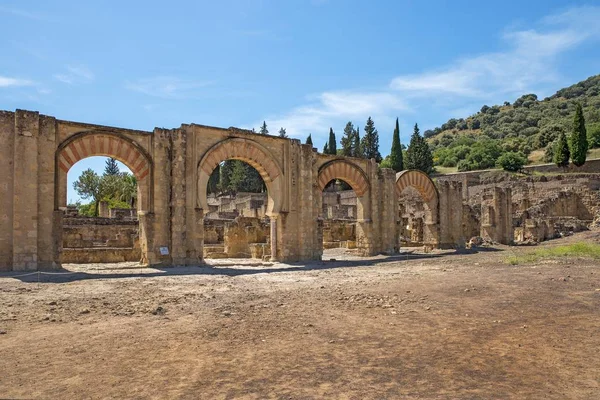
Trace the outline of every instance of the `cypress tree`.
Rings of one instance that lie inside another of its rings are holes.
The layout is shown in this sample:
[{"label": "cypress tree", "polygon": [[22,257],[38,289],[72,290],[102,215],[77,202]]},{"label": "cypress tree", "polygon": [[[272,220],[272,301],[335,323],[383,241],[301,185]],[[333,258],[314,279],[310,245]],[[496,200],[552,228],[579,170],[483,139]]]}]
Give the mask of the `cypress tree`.
[{"label": "cypress tree", "polygon": [[307,144],[313,146],[313,144],[311,134],[309,134],[306,140],[305,144]]},{"label": "cypress tree", "polygon": [[379,143],[378,132],[371,117],[369,117],[365,126],[365,134],[361,141],[361,150],[363,153],[363,157],[369,159],[374,158],[377,163],[381,162],[382,158],[379,149]]},{"label": "cypress tree", "polygon": [[574,165],[581,166],[585,164],[588,147],[587,134],[586,132],[585,121],[581,104],[577,103],[573,126],[573,130],[570,137],[571,145],[570,152],[571,150],[571,159]]},{"label": "cypress tree", "polygon": [[335,155],[337,154],[337,146],[335,134],[332,128],[330,127],[329,137],[328,144],[328,154]]},{"label": "cypress tree", "polygon": [[414,130],[406,153],[405,168],[419,170],[429,174],[433,171],[433,158],[428,144],[420,134],[419,129],[417,124],[415,124]]},{"label": "cypress tree", "polygon": [[357,126],[355,131],[354,133],[352,145],[352,155],[353,157],[362,158],[364,157],[364,152],[362,151],[360,134],[359,131],[359,127]]},{"label": "cypress tree", "polygon": [[114,158],[108,158],[105,163],[104,175],[111,176],[115,176],[120,174],[120,171],[116,161]]},{"label": "cypress tree", "polygon": [[323,154],[329,154],[328,143],[326,142],[323,149]]},{"label": "cypress tree", "polygon": [[267,128],[267,125],[265,121],[263,121],[263,123],[261,127],[260,126],[259,134],[263,135],[267,135],[269,132]]},{"label": "cypress tree", "polygon": [[396,124],[393,135],[390,157],[391,168],[395,171],[398,172],[402,171],[403,167],[403,158],[402,149],[400,141],[399,126],[398,117],[396,120]]},{"label": "cypress tree", "polygon": [[567,139],[565,133],[561,132],[555,145],[554,146],[553,162],[559,167],[566,168],[569,163],[570,153]]},{"label": "cypress tree", "polygon": [[350,120],[345,126],[343,135],[341,139],[341,145],[342,147],[341,152],[343,156],[354,156],[353,147],[355,131],[354,126]]}]

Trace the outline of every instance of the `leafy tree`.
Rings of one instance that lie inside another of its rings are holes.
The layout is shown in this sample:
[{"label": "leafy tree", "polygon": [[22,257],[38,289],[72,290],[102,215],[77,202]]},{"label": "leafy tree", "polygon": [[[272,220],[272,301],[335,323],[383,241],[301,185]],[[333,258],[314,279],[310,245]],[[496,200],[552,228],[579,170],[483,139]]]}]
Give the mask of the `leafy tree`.
[{"label": "leafy tree", "polygon": [[105,162],[104,176],[105,175],[119,175],[120,171],[117,163],[115,159],[113,158],[108,158]]},{"label": "leafy tree", "polygon": [[341,155],[346,156],[354,156],[353,151],[353,147],[355,131],[354,126],[350,120],[345,126],[343,135],[341,139]]},{"label": "leafy tree", "polygon": [[288,136],[286,132],[286,129],[282,127],[281,127],[278,133],[278,136],[282,138],[288,138]]},{"label": "leafy tree", "polygon": [[263,135],[267,135],[269,132],[267,128],[267,125],[265,121],[263,121],[263,123],[260,128],[259,130],[259,134]]},{"label": "leafy tree", "polygon": [[400,141],[399,124],[398,117],[396,120],[396,125],[394,130],[393,135],[390,157],[390,161],[391,167],[394,171],[399,172],[403,169],[403,158],[402,149]]},{"label": "leafy tree", "polygon": [[548,144],[544,150],[544,154],[541,160],[547,163],[551,163],[553,162],[555,141],[553,142]]},{"label": "leafy tree", "polygon": [[98,216],[98,202],[103,198],[103,187],[101,183],[102,181],[101,177],[92,170],[93,169],[87,168],[73,184],[73,186],[77,193],[84,199],[91,198],[95,204],[94,209],[93,216]]},{"label": "leafy tree", "polygon": [[364,158],[370,159],[374,158],[377,163],[381,162],[382,157],[379,151],[379,141],[378,132],[371,117],[369,117],[365,126],[365,133],[361,141],[361,148]]},{"label": "leafy tree", "polygon": [[428,174],[430,174],[433,170],[433,158],[429,146],[425,140],[420,134],[419,129],[417,124],[415,124],[413,133],[406,153],[405,164],[405,169],[411,169],[420,170]]},{"label": "leafy tree", "polygon": [[305,144],[307,144],[313,146],[313,142],[312,139],[311,134],[309,134],[306,140]]},{"label": "leafy tree", "polygon": [[258,171],[248,164],[239,160],[231,160],[232,164],[233,164],[229,178],[229,185],[227,191],[234,194],[238,192],[254,192],[256,193],[265,191],[265,187],[264,182]]},{"label": "leafy tree", "polygon": [[594,123],[592,124],[588,124],[586,127],[588,139],[588,143],[590,148],[595,148],[600,147],[600,123]]},{"label": "leafy tree", "polygon": [[504,152],[497,160],[496,165],[507,171],[516,172],[520,171],[527,162],[527,158],[523,153],[519,152]]},{"label": "leafy tree", "polygon": [[557,166],[565,168],[567,167],[569,163],[570,153],[568,143],[566,136],[564,132],[560,134],[556,143],[554,146],[554,152],[553,161]]},{"label": "leafy tree", "polygon": [[335,134],[332,128],[330,126],[328,145],[328,154],[335,155],[337,154],[337,146]]},{"label": "leafy tree", "polygon": [[573,124],[573,129],[570,138],[571,145],[570,149],[571,153],[571,158],[574,165],[581,166],[585,163],[588,149],[587,132],[586,133],[585,121],[581,104],[577,103]]}]

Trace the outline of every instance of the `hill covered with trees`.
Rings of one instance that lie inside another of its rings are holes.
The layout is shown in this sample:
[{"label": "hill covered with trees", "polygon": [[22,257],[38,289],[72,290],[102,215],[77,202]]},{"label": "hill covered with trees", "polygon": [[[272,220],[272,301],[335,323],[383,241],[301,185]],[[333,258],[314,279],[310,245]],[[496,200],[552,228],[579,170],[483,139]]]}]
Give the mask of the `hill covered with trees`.
[{"label": "hill covered with trees", "polygon": [[458,171],[463,171],[492,168],[513,157],[536,159],[537,154],[540,161],[552,163],[554,144],[563,132],[567,137],[571,134],[577,104],[581,104],[585,119],[589,148],[600,148],[600,75],[596,75],[566,88],[561,89],[551,96],[541,100],[534,93],[522,95],[512,103],[507,101],[502,105],[483,105],[480,111],[466,118],[452,118],[441,126],[423,133],[433,152],[435,166],[458,167]]}]

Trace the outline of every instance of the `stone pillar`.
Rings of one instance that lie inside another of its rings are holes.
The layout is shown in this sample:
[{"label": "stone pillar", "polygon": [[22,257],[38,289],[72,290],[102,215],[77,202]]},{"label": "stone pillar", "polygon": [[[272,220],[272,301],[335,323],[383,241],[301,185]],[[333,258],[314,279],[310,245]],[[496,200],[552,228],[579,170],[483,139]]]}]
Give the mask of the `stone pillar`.
[{"label": "stone pillar", "polygon": [[38,162],[37,158],[38,152],[39,116],[38,112],[29,112],[17,110],[15,114],[14,159],[14,166],[13,219],[13,270],[36,270],[38,259],[38,170]]},{"label": "stone pillar", "polygon": [[[171,138],[169,130],[156,128],[152,137],[152,153],[154,169],[154,205],[152,218],[149,218],[150,223],[147,228],[151,230],[151,238],[148,251],[149,255],[154,253],[154,260],[149,259],[153,264],[172,265],[171,226],[171,209],[170,205],[171,185]],[[161,246],[169,250],[169,255],[162,255],[160,251]]]},{"label": "stone pillar", "polygon": [[187,234],[186,217],[186,138],[187,136],[185,131],[177,129],[170,130],[171,146],[171,174],[170,179],[171,193],[170,206],[171,244],[172,262],[176,265],[187,265],[190,260],[188,260],[186,234]]},{"label": "stone pillar", "polygon": [[14,113],[8,112],[0,111],[0,150],[3,154],[0,157],[0,258],[0,271],[8,271],[12,270],[13,256],[13,219],[14,215],[13,208],[14,194],[13,196],[14,184],[14,160],[15,118]]},{"label": "stone pillar", "polygon": [[496,187],[485,189],[482,197],[481,214],[481,231],[480,235],[485,239],[498,243],[507,244],[512,244],[514,240],[514,230],[512,220],[512,193],[510,188]]},{"label": "stone pillar", "polygon": [[462,183],[458,181],[451,181],[445,180],[438,183],[439,205],[438,204],[439,225],[439,246],[443,248],[461,247],[465,245],[465,241],[463,233],[463,190]]},{"label": "stone pillar", "polygon": [[277,242],[278,235],[277,224],[278,215],[275,214],[270,216],[270,235],[271,257],[271,261],[278,261]]},{"label": "stone pillar", "polygon": [[158,264],[161,262],[156,252],[157,250],[153,244],[154,228],[155,221],[154,214],[144,211],[138,211],[139,229],[141,257],[140,264],[145,265],[151,265]]}]

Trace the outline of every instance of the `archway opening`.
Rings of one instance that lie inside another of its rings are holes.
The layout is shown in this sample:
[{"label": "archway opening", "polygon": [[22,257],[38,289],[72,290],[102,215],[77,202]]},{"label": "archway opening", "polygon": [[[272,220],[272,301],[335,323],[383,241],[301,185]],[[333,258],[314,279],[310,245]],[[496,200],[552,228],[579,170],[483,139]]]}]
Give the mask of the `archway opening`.
[{"label": "archway opening", "polygon": [[423,199],[418,190],[413,187],[409,186],[402,191],[398,197],[398,202],[399,240],[399,248],[404,247],[414,247],[423,246],[425,242],[430,242],[432,238],[426,237],[425,220],[431,220],[431,211]]},{"label": "archway opening", "polygon": [[357,244],[357,217],[359,213],[362,215],[362,205],[351,185],[342,179],[331,179],[321,191],[321,198],[320,219],[321,223],[323,259],[328,259],[347,254],[358,255]]},{"label": "archway opening", "polygon": [[400,171],[396,176],[396,194],[398,203],[397,230],[398,248],[423,246],[425,250],[431,249],[438,246],[439,238],[438,203],[438,193],[431,179],[423,172],[415,170]]},{"label": "archway opening", "polygon": [[139,262],[141,258],[140,233],[137,212],[138,201],[144,196],[140,192],[137,180],[130,168],[113,158],[102,156],[91,156],[82,158],[71,165],[66,174],[64,191],[68,200],[62,217],[62,250],[60,254],[60,263],[94,263]]},{"label": "archway opening", "polygon": [[271,255],[270,234],[270,218],[268,214],[269,195],[266,184],[257,169],[248,163],[238,159],[231,159],[220,162],[210,174],[206,188],[208,209],[204,212],[204,234],[203,257],[207,260],[224,258],[269,259]]}]

